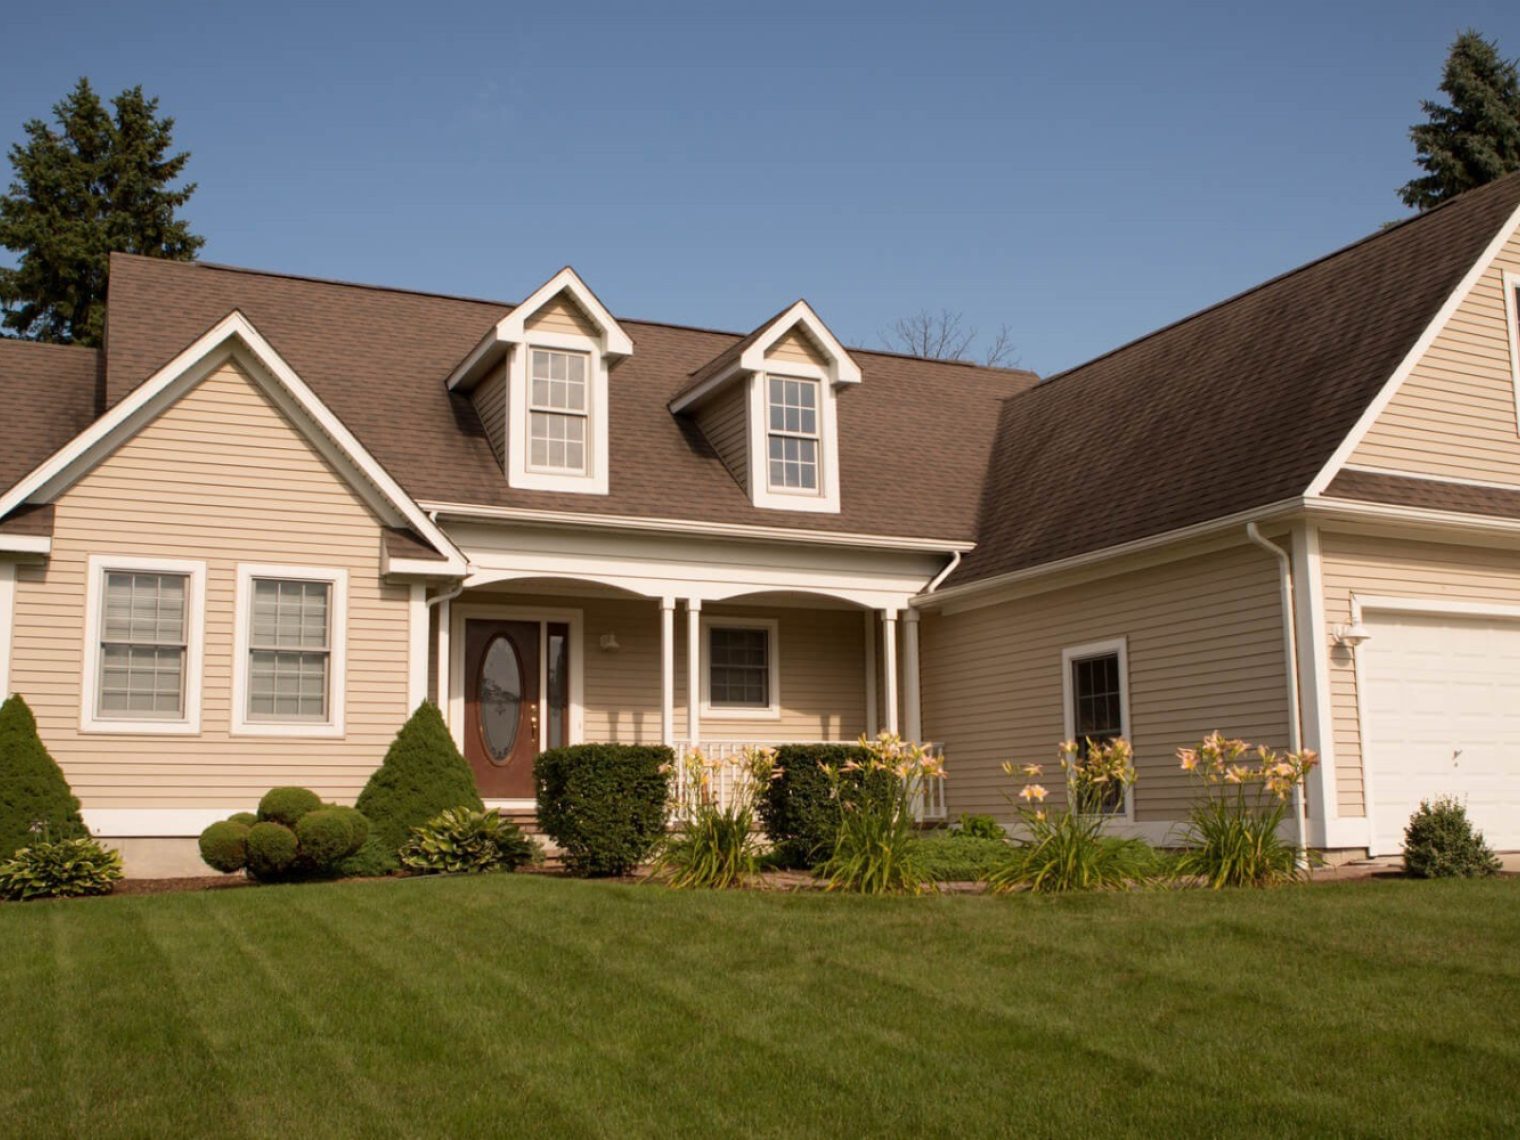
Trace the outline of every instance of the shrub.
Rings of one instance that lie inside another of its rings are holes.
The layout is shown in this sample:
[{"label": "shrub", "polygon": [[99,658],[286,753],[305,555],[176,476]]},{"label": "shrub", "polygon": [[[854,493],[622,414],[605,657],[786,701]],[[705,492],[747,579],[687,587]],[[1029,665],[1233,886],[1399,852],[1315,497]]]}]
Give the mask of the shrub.
[{"label": "shrub", "polygon": [[675,888],[725,888],[741,886],[758,872],[760,851],[755,830],[755,806],[775,771],[775,750],[768,748],[747,748],[740,757],[708,757],[699,750],[688,751],[675,768],[670,812],[675,826],[660,843],[656,872]]},{"label": "shrub", "polygon": [[355,854],[342,861],[338,866],[338,874],[349,877],[380,877],[392,874],[401,868],[397,850],[391,848],[372,831],[366,840]]},{"label": "shrub", "polygon": [[258,820],[278,823],[293,829],[303,816],[322,807],[322,801],[313,791],[299,787],[276,787],[266,793],[259,802]]},{"label": "shrub", "polygon": [[119,852],[105,847],[91,837],[73,837],[54,840],[43,827],[33,840],[0,863],[0,896],[12,900],[23,900],[54,897],[74,897],[109,894],[116,882],[122,878],[122,859]]},{"label": "shrub", "polygon": [[590,744],[550,750],[537,756],[534,772],[539,825],[563,850],[564,865],[574,873],[584,875],[617,875],[627,873],[648,856],[663,833],[672,750],[661,746]]},{"label": "shrub", "polygon": [[776,777],[769,782],[757,804],[760,820],[782,866],[811,867],[829,858],[840,828],[841,804],[823,768],[832,767],[842,785],[859,784],[866,773],[867,750],[858,744],[783,745],[776,750]]},{"label": "shrub", "polygon": [[542,858],[539,846],[515,824],[495,810],[479,811],[463,808],[446,810],[422,827],[416,828],[400,852],[400,862],[410,870],[420,873],[476,873],[509,872]]},{"label": "shrub", "polygon": [[1441,797],[1431,801],[1422,801],[1417,811],[1411,816],[1404,835],[1403,855],[1406,873],[1419,878],[1482,877],[1497,874],[1502,864],[1484,840],[1482,833],[1474,829],[1461,802],[1451,797]]},{"label": "shrub", "polygon": [[299,842],[294,832],[283,824],[263,820],[250,828],[246,839],[247,867],[250,876],[260,879],[278,879],[293,868],[299,852]]},{"label": "shrub", "polygon": [[227,822],[240,823],[247,827],[252,827],[255,823],[259,822],[259,816],[254,812],[238,812],[228,817]]},{"label": "shrub", "polygon": [[952,832],[954,835],[972,838],[1002,841],[1007,837],[1004,829],[991,815],[977,815],[962,813]]},{"label": "shrub", "polygon": [[1015,850],[1006,839],[995,839],[975,836],[962,831],[938,833],[918,839],[916,845],[917,862],[927,878],[936,882],[981,882],[1009,862]]},{"label": "shrub", "polygon": [[943,778],[943,764],[919,744],[904,742],[896,734],[883,733],[872,741],[862,737],[859,745],[868,753],[865,761],[823,768],[840,811],[840,824],[830,856],[816,868],[828,889],[873,894],[921,891],[929,880],[916,842],[914,804],[919,787],[927,780]]},{"label": "shrub", "polygon": [[212,824],[203,831],[199,839],[199,850],[203,861],[214,869],[228,874],[242,869],[247,865],[247,840],[251,826],[234,817]]},{"label": "shrub", "polygon": [[86,835],[77,800],[72,794],[61,771],[41,741],[33,714],[20,694],[9,697],[0,707],[0,860],[32,842],[34,824],[44,824],[55,839],[82,837]]},{"label": "shrub", "polygon": [[295,825],[294,832],[298,842],[300,858],[315,868],[333,868],[343,859],[357,852],[362,842],[345,813],[338,808],[321,808],[302,815]]},{"label": "shrub", "polygon": [[1172,868],[1179,877],[1199,879],[1214,890],[1227,886],[1270,886],[1298,879],[1303,873],[1296,844],[1283,838],[1279,830],[1287,815],[1294,789],[1301,785],[1318,760],[1313,752],[1277,753],[1266,747],[1253,748],[1242,740],[1227,740],[1215,731],[1195,749],[1181,749],[1178,754],[1181,766],[1198,780],[1202,789],[1192,805],[1182,837],[1183,848]]},{"label": "shrub", "polygon": [[370,778],[357,800],[357,809],[366,816],[377,838],[394,853],[408,840],[411,829],[425,825],[443,811],[454,807],[484,811],[471,769],[455,745],[436,705],[424,701],[398,732],[381,765]]},{"label": "shrub", "polygon": [[1152,848],[1138,840],[1117,839],[1104,834],[1114,802],[1136,779],[1130,745],[1121,738],[1103,743],[1092,741],[1063,743],[1057,751],[1065,786],[1065,802],[1060,808],[1044,806],[1048,791],[1037,781],[1043,774],[1043,765],[1004,763],[1004,771],[1025,781],[1015,801],[1024,829],[1007,862],[986,877],[993,891],[1006,892],[1022,888],[1045,893],[1125,887],[1148,880],[1158,866]]}]

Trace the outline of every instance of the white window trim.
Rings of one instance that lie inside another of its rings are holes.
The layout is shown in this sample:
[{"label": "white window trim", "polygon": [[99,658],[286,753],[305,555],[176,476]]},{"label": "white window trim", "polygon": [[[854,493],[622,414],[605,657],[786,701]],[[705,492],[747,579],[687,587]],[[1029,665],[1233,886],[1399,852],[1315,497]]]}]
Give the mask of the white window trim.
[{"label": "white window trim", "polygon": [[1520,433],[1520,301],[1516,298],[1520,289],[1520,271],[1505,270],[1502,275],[1504,302],[1512,379],[1515,398],[1517,421],[1517,433]]},{"label": "white window trim", "polygon": [[[1062,648],[1063,740],[1072,741],[1076,738],[1074,702],[1073,662],[1109,655],[1117,655],[1121,704],[1121,736],[1132,745],[1130,689],[1127,653],[1127,638],[1122,637]],[[1134,822],[1133,785],[1125,788],[1122,812],[1105,814],[1104,818]]]},{"label": "white window trim", "polygon": [[[82,675],[80,732],[85,733],[107,733],[145,735],[199,735],[201,727],[202,666],[204,647],[206,565],[204,561],[135,556],[96,554],[89,557]],[[186,597],[186,641],[183,715],[175,719],[125,718],[98,715],[100,652],[105,575],[109,572],[180,573],[188,578]]]},{"label": "white window trim", "polygon": [[[234,617],[231,734],[241,736],[316,738],[339,738],[345,734],[347,594],[348,576],[345,569],[270,564],[238,563]],[[247,713],[253,584],[254,578],[272,578],[324,582],[331,586],[329,624],[328,718],[326,722],[266,721],[249,719]]]},{"label": "white window trim", "polygon": [[[709,615],[703,612],[700,621],[700,706],[703,720],[779,720],[781,716],[779,622],[775,619],[725,615]],[[714,628],[760,629],[767,633],[767,649],[769,704],[765,707],[740,707],[725,705],[713,706],[710,696],[711,645],[710,630]]]},{"label": "white window trim", "polygon": [[[515,488],[606,495],[609,489],[609,444],[608,440],[609,364],[598,338],[543,330],[528,331],[523,342],[512,346],[508,366],[507,427],[508,431],[507,464],[508,484]],[[586,384],[587,405],[586,452],[586,471],[535,469],[529,463],[530,438],[529,383],[531,353],[534,348],[582,353],[588,357]]]},{"label": "white window trim", "polygon": [[[801,363],[787,362],[749,376],[748,467],[750,497],[755,506],[770,509],[839,514],[840,508],[836,391],[822,368]],[[772,488],[769,478],[769,379],[781,379],[818,381],[818,449],[819,477],[817,490]]]}]

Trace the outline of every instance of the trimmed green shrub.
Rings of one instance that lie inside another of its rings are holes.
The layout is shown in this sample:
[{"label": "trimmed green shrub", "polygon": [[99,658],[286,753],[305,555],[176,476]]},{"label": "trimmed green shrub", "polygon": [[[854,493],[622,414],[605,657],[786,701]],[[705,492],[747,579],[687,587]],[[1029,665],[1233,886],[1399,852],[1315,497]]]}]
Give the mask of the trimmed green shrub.
[{"label": "trimmed green shrub", "polygon": [[962,813],[952,832],[954,835],[970,838],[1001,841],[1006,838],[1005,830],[992,815]]},{"label": "trimmed green shrub", "polygon": [[260,879],[278,879],[294,867],[299,851],[299,842],[294,832],[282,824],[270,821],[263,821],[250,828],[246,839],[247,869],[252,877]]},{"label": "trimmed green shrub", "polygon": [[926,876],[936,882],[981,882],[1013,860],[1015,848],[1005,840],[981,837],[963,832],[939,833],[919,838],[916,847],[917,862]]},{"label": "trimmed green shrub", "polygon": [[0,860],[32,842],[34,824],[42,823],[56,839],[86,836],[77,800],[72,794],[61,771],[41,741],[33,715],[21,695],[10,696],[0,707]]},{"label": "trimmed green shrub", "polygon": [[[769,782],[758,804],[760,818],[783,866],[810,867],[828,860],[841,825],[841,802],[833,796],[824,764],[840,771],[842,786],[859,785],[867,774],[864,766],[869,754],[865,748],[852,744],[804,744],[779,746],[775,763],[781,774]],[[845,773],[844,768],[852,762],[862,768]]]},{"label": "trimmed green shrub", "polygon": [[436,705],[424,701],[396,735],[380,767],[372,775],[358,799],[356,808],[366,816],[374,833],[393,852],[399,851],[413,828],[423,826],[444,810],[461,807],[483,812],[484,805],[476,789],[473,772],[456,747]]},{"label": "trimmed green shrub", "polygon": [[263,796],[259,804],[257,819],[281,824],[292,829],[303,816],[322,807],[322,800],[313,792],[303,787],[278,787],[272,789]]},{"label": "trimmed green shrub", "polygon": [[255,823],[259,822],[259,816],[254,812],[238,812],[228,817],[227,822],[240,823],[247,827],[252,827]]},{"label": "trimmed green shrub", "polygon": [[1462,802],[1450,796],[1421,802],[1405,829],[1403,854],[1406,873],[1419,878],[1482,877],[1496,875],[1502,866],[1499,859],[1486,843],[1481,832],[1474,829]]},{"label": "trimmed green shrub", "polygon": [[242,869],[247,865],[247,842],[250,826],[235,817],[212,824],[203,831],[199,839],[199,850],[203,861],[214,869],[228,874]]},{"label": "trimmed green shrub", "polygon": [[356,832],[340,809],[322,808],[305,814],[296,823],[294,830],[300,849],[300,858],[315,868],[331,868],[358,850],[363,842],[355,842]]},{"label": "trimmed green shrub", "polygon": [[338,866],[338,872],[341,876],[370,878],[381,877],[392,874],[401,868],[397,850],[388,847],[373,831],[357,852],[344,860]]},{"label": "trimmed green shrub", "polygon": [[327,804],[324,810],[337,813],[344,821],[350,832],[349,855],[355,854],[367,843],[371,830],[369,820],[355,807],[343,805]]},{"label": "trimmed green shrub", "polygon": [[400,851],[400,861],[409,870],[423,874],[434,874],[509,872],[542,858],[541,848],[514,823],[495,810],[481,812],[468,809],[448,809],[424,826],[413,830],[412,836]]},{"label": "trimmed green shrub", "polygon": [[122,878],[122,858],[118,851],[105,847],[93,838],[77,837],[53,840],[45,832],[34,841],[16,851],[9,858],[0,862],[0,897],[18,901],[41,898],[90,896],[110,893],[115,882]]},{"label": "trimmed green shrub", "polygon": [[619,875],[629,872],[648,856],[663,834],[673,753],[667,746],[587,744],[546,751],[537,757],[534,772],[539,825],[562,849],[566,868],[579,875]]}]

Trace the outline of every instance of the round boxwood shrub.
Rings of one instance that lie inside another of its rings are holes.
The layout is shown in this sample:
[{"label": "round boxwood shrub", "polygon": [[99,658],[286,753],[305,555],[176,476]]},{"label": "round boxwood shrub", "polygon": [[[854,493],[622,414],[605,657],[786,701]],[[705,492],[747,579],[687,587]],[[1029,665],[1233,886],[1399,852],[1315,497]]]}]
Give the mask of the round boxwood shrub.
[{"label": "round boxwood shrub", "polygon": [[370,821],[356,807],[330,804],[324,809],[336,813],[343,819],[351,834],[349,854],[357,853],[366,843],[371,833]]},{"label": "round boxwood shrub", "polygon": [[259,803],[258,820],[278,823],[292,829],[305,814],[319,809],[323,806],[320,797],[308,789],[299,787],[276,787],[266,793]]},{"label": "round boxwood shrub", "polygon": [[342,809],[324,808],[304,814],[296,823],[294,832],[299,844],[301,859],[315,870],[334,868],[340,861],[356,852],[362,843],[362,838],[357,843],[358,834]]},{"label": "round boxwood shrub", "polygon": [[212,824],[203,831],[199,839],[199,849],[203,861],[214,869],[226,873],[242,870],[247,864],[247,841],[251,826],[234,818]]},{"label": "round boxwood shrub", "polygon": [[250,828],[246,840],[248,872],[254,877],[261,879],[277,879],[293,867],[299,854],[299,842],[294,831],[282,824],[270,821],[261,821]]},{"label": "round boxwood shrub", "polygon": [[538,823],[562,850],[566,869],[581,875],[624,875],[645,859],[664,832],[672,751],[666,746],[587,744],[551,750],[538,755],[534,767]]},{"label": "round boxwood shrub", "polygon": [[255,823],[259,822],[259,818],[257,814],[253,812],[238,812],[228,817],[227,822],[240,823],[247,827],[252,827]]},{"label": "round boxwood shrub", "polygon": [[86,835],[77,800],[72,794],[62,772],[41,741],[33,715],[21,695],[11,695],[0,706],[0,860],[34,840],[33,824],[43,823],[53,841]]},{"label": "round boxwood shrub", "polygon": [[1406,826],[1403,853],[1406,872],[1418,878],[1481,877],[1497,874],[1501,867],[1501,862],[1469,820],[1464,805],[1452,797],[1442,797],[1431,801],[1423,801]]},{"label": "round boxwood shrub", "polygon": [[[810,867],[826,861],[833,851],[840,824],[841,808],[820,765],[826,764],[841,769],[850,762],[863,763],[869,755],[861,745],[833,744],[798,744],[778,747],[776,764],[779,774],[768,783],[758,805],[761,821],[776,850],[776,859],[783,866]],[[856,774],[851,782],[860,782]]]},{"label": "round boxwood shrub", "polygon": [[380,766],[370,778],[357,800],[357,809],[366,816],[373,833],[394,854],[406,842],[412,829],[426,824],[444,810],[463,807],[482,812],[485,808],[476,788],[473,772],[455,745],[439,711],[432,702],[422,702],[397,734]]}]

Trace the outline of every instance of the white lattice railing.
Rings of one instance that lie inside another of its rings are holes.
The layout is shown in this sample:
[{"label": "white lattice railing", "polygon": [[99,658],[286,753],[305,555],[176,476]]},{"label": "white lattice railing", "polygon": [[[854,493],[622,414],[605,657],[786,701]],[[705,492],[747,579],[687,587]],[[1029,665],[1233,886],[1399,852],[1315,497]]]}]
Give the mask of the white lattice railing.
[{"label": "white lattice railing", "polygon": [[[678,758],[697,746],[708,759],[736,762],[720,765],[715,774],[716,793],[719,806],[726,807],[731,804],[743,778],[742,766],[737,763],[748,749],[762,745],[776,747],[776,743],[744,741],[677,741],[675,748]],[[913,792],[915,817],[921,821],[939,821],[947,818],[944,778],[921,780]],[[686,774],[684,766],[677,764],[674,791],[676,803],[686,803]],[[926,742],[925,746],[936,756],[941,753],[938,745]],[[834,744],[849,742],[789,742],[785,743]]]}]

